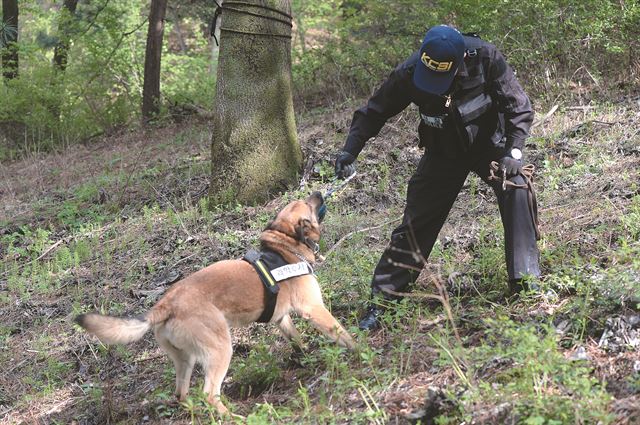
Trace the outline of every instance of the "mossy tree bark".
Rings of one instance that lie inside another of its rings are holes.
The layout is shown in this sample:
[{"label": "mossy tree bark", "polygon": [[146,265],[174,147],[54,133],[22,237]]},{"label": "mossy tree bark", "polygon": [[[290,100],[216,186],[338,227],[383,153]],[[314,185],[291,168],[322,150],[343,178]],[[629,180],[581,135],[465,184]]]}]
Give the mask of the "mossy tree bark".
[{"label": "mossy tree bark", "polygon": [[302,163],[302,154],[297,139],[292,97],[291,76],[291,30],[290,19],[278,11],[291,15],[290,0],[245,0],[241,2],[224,1],[221,22],[221,34],[212,140],[212,174],[210,190],[211,205],[231,202],[252,203],[262,202],[275,192],[286,188],[297,176]]}]

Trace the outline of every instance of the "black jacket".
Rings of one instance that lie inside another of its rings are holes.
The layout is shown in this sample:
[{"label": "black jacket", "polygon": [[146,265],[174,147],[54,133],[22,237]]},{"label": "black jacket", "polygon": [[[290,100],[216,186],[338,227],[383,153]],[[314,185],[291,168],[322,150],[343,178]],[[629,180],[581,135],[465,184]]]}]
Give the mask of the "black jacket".
[{"label": "black jacket", "polygon": [[432,152],[455,158],[491,146],[502,148],[508,153],[514,147],[522,149],[534,116],[530,101],[500,51],[493,45],[473,36],[465,36],[467,55],[453,83],[450,104],[446,108],[447,96],[432,95],[417,89],[413,83],[413,72],[420,58],[417,51],[394,70],[369,100],[367,105],[355,112],[344,150],[357,157],[367,140],[377,135],[387,120],[402,111],[412,102],[419,107],[421,118],[418,130],[421,146]]}]

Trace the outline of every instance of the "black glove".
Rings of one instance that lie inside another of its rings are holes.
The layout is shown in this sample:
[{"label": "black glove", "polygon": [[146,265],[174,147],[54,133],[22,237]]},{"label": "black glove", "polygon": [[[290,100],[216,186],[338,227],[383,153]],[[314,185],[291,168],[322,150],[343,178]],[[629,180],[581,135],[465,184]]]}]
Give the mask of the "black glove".
[{"label": "black glove", "polygon": [[505,156],[499,160],[500,170],[505,170],[508,177],[514,176],[520,174],[522,170],[522,164],[521,160],[514,159],[510,156]]},{"label": "black glove", "polygon": [[335,164],[335,174],[338,179],[344,179],[350,176],[356,172],[355,165],[353,164],[356,159],[355,156],[345,151],[338,152],[338,155]]}]

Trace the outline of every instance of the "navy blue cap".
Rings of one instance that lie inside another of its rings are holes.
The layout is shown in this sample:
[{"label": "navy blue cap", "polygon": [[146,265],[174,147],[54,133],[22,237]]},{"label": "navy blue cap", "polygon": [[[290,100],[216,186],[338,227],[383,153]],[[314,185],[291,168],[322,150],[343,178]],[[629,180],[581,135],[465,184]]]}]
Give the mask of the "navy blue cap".
[{"label": "navy blue cap", "polygon": [[464,38],[459,31],[454,28],[444,25],[440,25],[430,28],[426,34],[419,52],[419,60],[416,65],[413,78],[415,86],[428,93],[440,95],[446,93],[452,83],[458,69],[464,58],[465,48]]}]

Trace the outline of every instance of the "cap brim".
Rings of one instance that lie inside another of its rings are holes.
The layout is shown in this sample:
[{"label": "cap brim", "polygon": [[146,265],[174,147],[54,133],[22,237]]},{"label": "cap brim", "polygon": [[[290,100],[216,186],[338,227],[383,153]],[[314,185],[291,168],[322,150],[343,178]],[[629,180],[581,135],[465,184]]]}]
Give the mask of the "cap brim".
[{"label": "cap brim", "polygon": [[456,73],[455,71],[446,73],[437,73],[429,71],[425,66],[419,66],[422,64],[418,64],[415,68],[413,79],[414,84],[418,89],[431,94],[441,95],[447,92],[451,85],[455,77]]}]

